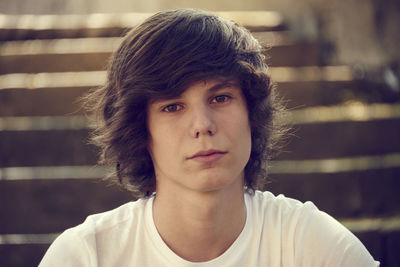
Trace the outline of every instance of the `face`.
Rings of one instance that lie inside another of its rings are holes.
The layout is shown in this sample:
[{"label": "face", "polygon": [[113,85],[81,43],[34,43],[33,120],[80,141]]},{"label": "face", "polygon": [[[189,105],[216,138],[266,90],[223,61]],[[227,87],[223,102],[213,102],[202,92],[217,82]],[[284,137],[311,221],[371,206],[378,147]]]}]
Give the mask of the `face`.
[{"label": "face", "polygon": [[157,192],[167,188],[205,192],[224,189],[236,184],[243,187],[244,173],[244,168],[249,159],[251,148],[251,136],[246,102],[237,80],[219,79],[209,79],[193,83],[186,89],[182,95],[174,99],[152,101],[148,107],[148,128],[150,135],[148,147],[153,161],[156,177]]}]

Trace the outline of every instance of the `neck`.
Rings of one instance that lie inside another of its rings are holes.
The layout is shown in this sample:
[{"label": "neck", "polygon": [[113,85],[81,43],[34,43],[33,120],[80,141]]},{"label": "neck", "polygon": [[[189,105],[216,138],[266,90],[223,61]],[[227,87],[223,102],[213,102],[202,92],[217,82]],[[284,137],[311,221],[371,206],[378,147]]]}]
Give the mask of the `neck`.
[{"label": "neck", "polygon": [[229,248],[242,231],[246,221],[246,209],[244,199],[244,193],[243,184],[240,182],[230,188],[208,192],[186,192],[178,194],[174,194],[169,189],[166,193],[157,191],[153,206],[153,218],[158,231],[166,244],[178,255],[187,260],[195,262],[206,261],[216,258]]}]

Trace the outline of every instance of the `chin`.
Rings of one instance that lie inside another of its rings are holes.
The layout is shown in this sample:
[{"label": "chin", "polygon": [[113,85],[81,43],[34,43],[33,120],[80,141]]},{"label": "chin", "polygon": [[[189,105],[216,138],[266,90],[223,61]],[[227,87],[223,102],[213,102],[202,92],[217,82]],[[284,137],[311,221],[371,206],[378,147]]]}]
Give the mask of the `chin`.
[{"label": "chin", "polygon": [[201,175],[197,180],[198,184],[194,187],[196,187],[201,191],[205,192],[218,191],[232,186],[236,184],[239,186],[243,187],[244,185],[244,177],[241,173],[241,175],[235,174],[229,173],[231,174],[215,172],[217,173],[209,173],[206,175]]}]

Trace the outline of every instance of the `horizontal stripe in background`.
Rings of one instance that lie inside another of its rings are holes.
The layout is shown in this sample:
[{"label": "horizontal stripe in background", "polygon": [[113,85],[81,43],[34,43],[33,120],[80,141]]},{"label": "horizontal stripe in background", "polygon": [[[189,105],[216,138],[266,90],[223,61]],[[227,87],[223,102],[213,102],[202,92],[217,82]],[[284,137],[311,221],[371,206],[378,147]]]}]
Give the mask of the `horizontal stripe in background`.
[{"label": "horizontal stripe in background", "polygon": [[[311,160],[289,160],[271,161],[271,166],[269,170],[269,174],[300,174],[323,173],[333,173],[372,170],[379,169],[396,168],[400,167],[400,153],[387,154],[376,156],[364,156],[340,158],[330,158]],[[0,180],[20,180],[43,179],[75,179],[98,178],[104,177],[106,173],[106,168],[98,166],[42,166],[38,167],[10,167],[0,168]]]},{"label": "horizontal stripe in background", "polygon": [[[133,12],[131,13],[112,14],[105,13],[83,14],[62,14],[36,15],[26,14],[20,15],[0,14],[0,28],[18,30],[49,30],[78,29],[76,30],[121,27],[123,28],[136,26],[140,22],[154,14],[155,13],[145,13]],[[283,21],[283,17],[278,12],[272,11],[219,11],[214,13],[224,18],[236,21],[242,25],[253,27],[276,27],[282,25]]]}]

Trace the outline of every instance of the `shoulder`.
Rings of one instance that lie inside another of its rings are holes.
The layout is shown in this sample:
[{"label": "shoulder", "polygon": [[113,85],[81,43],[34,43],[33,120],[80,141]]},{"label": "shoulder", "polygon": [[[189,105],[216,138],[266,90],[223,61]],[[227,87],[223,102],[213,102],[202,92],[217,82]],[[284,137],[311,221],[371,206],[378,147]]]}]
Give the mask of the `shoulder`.
[{"label": "shoulder", "polygon": [[276,196],[270,192],[267,191],[263,192],[259,191],[255,191],[254,195],[249,196],[251,204],[255,211],[262,214],[262,215],[271,217],[274,216],[285,216],[283,217],[298,215],[304,215],[304,213],[311,213],[319,211],[318,209],[312,202],[308,201],[304,203],[298,200],[280,195]]},{"label": "shoulder", "polygon": [[62,234],[74,235],[79,236],[84,238],[93,235],[101,235],[111,231],[123,231],[124,227],[123,226],[128,224],[131,225],[139,222],[144,215],[144,210],[148,199],[140,199],[133,202],[129,202],[118,207],[112,210],[96,214],[89,215],[83,223],[67,230]]},{"label": "shoulder", "polygon": [[148,200],[149,199],[140,199],[133,202],[126,203],[112,210],[88,216],[86,220],[80,225],[74,228],[77,231],[81,231],[81,234],[84,234],[84,232],[88,231],[88,233],[94,232],[98,233],[111,228],[116,225],[122,224],[128,221],[133,220],[137,221],[141,219],[144,214],[145,206]]},{"label": "shoulder", "polygon": [[275,240],[279,241],[282,250],[290,253],[296,266],[378,266],[367,250],[357,237],[335,219],[326,213],[320,210],[311,202],[303,202],[280,195],[276,196],[269,192],[262,192],[256,191],[252,198],[252,205],[260,217],[256,218],[263,221],[264,227],[270,229],[270,237],[276,233]]},{"label": "shoulder", "polygon": [[251,209],[252,217],[258,225],[262,224],[265,232],[265,228],[269,233],[267,238],[271,239],[271,238],[284,245],[291,242],[302,229],[307,228],[309,221],[321,216],[320,212],[316,206],[311,202],[306,202],[304,203],[298,200],[286,197],[283,195],[276,196],[269,191],[263,192],[257,191],[252,195],[247,195]]},{"label": "shoulder", "polygon": [[82,224],[66,230],[60,235],[56,239],[49,248],[41,262],[40,266],[97,266],[97,252],[108,248],[115,247],[113,243],[122,241],[118,236],[130,235],[136,230],[135,228],[143,220],[145,205],[149,199],[141,199],[137,201],[127,203],[109,211],[88,216]]}]

